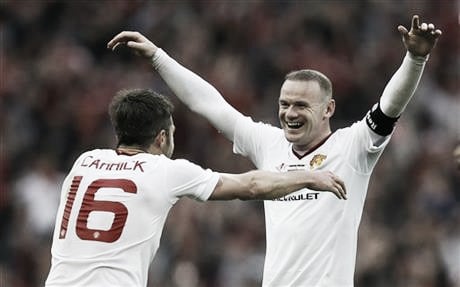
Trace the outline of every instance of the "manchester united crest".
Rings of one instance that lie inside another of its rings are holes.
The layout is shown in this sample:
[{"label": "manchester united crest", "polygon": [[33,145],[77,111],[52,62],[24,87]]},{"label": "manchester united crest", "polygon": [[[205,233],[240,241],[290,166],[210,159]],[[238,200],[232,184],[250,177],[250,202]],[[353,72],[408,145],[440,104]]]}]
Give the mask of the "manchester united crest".
[{"label": "manchester united crest", "polygon": [[310,162],[310,169],[313,169],[319,167],[327,157],[326,155],[321,154],[317,154],[315,155],[314,155]]}]

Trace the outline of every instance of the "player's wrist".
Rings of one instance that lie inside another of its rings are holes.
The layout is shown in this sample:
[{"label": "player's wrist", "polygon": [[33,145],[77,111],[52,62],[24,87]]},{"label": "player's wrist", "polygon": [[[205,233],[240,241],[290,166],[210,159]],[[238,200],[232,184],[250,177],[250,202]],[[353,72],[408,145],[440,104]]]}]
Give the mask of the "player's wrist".
[{"label": "player's wrist", "polygon": [[163,54],[165,54],[165,53],[161,48],[157,48],[154,52],[151,58],[150,59],[152,66],[157,70],[159,68],[161,59]]},{"label": "player's wrist", "polygon": [[311,188],[312,186],[315,182],[315,175],[313,171],[310,171],[306,170],[308,171],[303,171],[303,183],[306,188]]},{"label": "player's wrist", "polygon": [[407,51],[406,56],[409,60],[416,63],[417,64],[424,64],[428,61],[429,57],[429,54],[425,55],[426,56],[416,55],[409,51]]}]

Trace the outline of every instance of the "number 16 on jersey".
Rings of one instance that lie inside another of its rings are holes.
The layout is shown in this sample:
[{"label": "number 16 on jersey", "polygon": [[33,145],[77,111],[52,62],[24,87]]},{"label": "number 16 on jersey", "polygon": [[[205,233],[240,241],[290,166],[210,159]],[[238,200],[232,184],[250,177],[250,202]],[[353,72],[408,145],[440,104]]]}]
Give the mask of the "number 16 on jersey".
[{"label": "number 16 on jersey", "polygon": [[[119,239],[121,235],[127,219],[128,214],[128,210],[126,206],[120,202],[96,200],[94,199],[96,192],[102,188],[115,188],[120,189],[124,192],[133,193],[137,193],[137,188],[133,181],[126,179],[96,179],[86,188],[76,221],[76,233],[79,238],[83,240],[88,240],[106,242],[110,243]],[[66,202],[60,227],[59,235],[59,239],[64,239],[66,236],[70,217],[77,192],[80,187],[83,177],[81,176],[75,176],[72,181]],[[107,212],[113,213],[114,217],[110,229],[106,230],[88,228],[88,220],[89,214],[94,211]]]}]

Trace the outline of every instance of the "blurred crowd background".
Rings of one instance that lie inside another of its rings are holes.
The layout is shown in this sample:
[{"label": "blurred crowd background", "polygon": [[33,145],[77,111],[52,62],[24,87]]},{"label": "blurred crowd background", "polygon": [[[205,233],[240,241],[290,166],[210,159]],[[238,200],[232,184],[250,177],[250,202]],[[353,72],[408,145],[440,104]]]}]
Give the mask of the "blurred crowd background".
[{"label": "blurred crowd background", "polygon": [[[148,63],[123,49],[114,53],[106,49],[107,42],[121,30],[139,30],[180,62],[208,80],[238,109],[252,118],[277,124],[277,100],[284,75],[291,70],[307,67],[321,71],[332,79],[337,107],[332,123],[334,129],[344,127],[361,118],[378,99],[386,83],[399,66],[405,53],[397,28],[400,23],[409,28],[412,15],[417,14],[442,29],[443,34],[429,61],[415,96],[400,120],[392,140],[375,169],[371,182],[361,224],[355,280],[357,287],[460,287],[460,172],[454,164],[452,153],[460,138],[459,72],[460,64],[459,2],[454,0],[278,1],[24,1],[2,0],[0,5],[1,61],[0,110],[1,145],[0,172],[0,285],[6,287],[43,286],[50,264],[50,247],[61,182],[75,159],[81,152],[98,147],[114,148],[115,140],[107,114],[107,105],[117,90],[124,88],[150,88],[171,96],[175,104],[176,144],[175,158],[186,158],[205,167],[224,172],[242,172],[254,167],[248,160],[232,153],[232,145],[204,120],[179,103]],[[149,287],[246,287],[261,286],[265,241],[263,202],[223,202],[199,203],[184,198],[172,209],[164,231],[160,248],[150,272]]]}]

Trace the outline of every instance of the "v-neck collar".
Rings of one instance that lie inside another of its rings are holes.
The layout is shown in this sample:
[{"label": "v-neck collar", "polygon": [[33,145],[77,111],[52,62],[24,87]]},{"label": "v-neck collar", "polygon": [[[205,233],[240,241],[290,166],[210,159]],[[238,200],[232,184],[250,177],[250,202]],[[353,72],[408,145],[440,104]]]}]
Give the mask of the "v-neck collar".
[{"label": "v-neck collar", "polygon": [[333,133],[330,133],[322,140],[317,144],[311,148],[307,152],[302,155],[298,153],[293,149],[293,145],[291,145],[291,148],[292,152],[299,160],[305,157],[310,154],[321,146],[330,138]]}]

